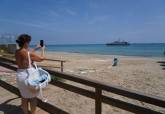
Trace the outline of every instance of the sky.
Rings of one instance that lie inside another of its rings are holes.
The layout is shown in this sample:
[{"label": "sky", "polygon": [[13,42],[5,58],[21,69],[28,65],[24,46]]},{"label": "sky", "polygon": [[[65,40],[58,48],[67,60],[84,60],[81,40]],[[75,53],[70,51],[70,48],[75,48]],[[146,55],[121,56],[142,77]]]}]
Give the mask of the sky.
[{"label": "sky", "polygon": [[8,33],[13,34],[19,34],[26,33],[32,36],[32,43],[37,43],[41,39],[45,40],[46,44],[100,44],[104,43],[111,42],[118,39],[125,40],[132,43],[165,43],[165,0],[0,0],[0,34],[4,34]]}]

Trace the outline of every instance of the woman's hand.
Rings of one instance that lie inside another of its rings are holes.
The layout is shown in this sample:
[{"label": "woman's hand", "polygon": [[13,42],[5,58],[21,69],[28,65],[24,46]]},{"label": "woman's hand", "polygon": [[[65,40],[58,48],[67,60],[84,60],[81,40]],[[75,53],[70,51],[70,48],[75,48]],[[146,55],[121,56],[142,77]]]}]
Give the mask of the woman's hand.
[{"label": "woman's hand", "polygon": [[42,45],[38,44],[37,43],[36,48],[40,49],[38,48],[41,48],[41,46]]},{"label": "woman's hand", "polygon": [[39,48],[42,48],[40,49],[44,51],[45,50],[45,46]]},{"label": "woman's hand", "polygon": [[30,53],[31,59],[34,61],[40,62],[46,59],[45,56],[45,46],[42,47],[38,45],[38,46],[41,50],[41,55],[39,56],[34,53]]},{"label": "woman's hand", "polygon": [[40,44],[37,44],[35,48],[35,50],[41,49],[42,47],[41,48]]}]

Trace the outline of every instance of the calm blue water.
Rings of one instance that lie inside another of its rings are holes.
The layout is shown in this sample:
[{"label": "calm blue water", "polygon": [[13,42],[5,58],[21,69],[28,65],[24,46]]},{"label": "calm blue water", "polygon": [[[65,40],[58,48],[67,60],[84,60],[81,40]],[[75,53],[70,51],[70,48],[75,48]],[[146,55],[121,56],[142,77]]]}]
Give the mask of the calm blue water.
[{"label": "calm blue water", "polygon": [[52,51],[69,52],[85,53],[92,54],[97,54],[114,55],[118,55],[131,56],[135,56],[152,57],[165,57],[163,54],[163,51],[165,51],[165,43],[158,43],[156,44],[132,44],[129,46],[107,46],[103,44],[90,44],[72,45],[47,45],[47,49],[45,50]]}]

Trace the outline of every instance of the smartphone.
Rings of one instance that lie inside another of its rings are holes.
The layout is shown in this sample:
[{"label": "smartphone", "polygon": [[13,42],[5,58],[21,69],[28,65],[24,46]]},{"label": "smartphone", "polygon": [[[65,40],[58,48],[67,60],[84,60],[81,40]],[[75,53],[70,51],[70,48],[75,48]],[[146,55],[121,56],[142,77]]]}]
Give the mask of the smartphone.
[{"label": "smartphone", "polygon": [[44,45],[44,40],[40,40],[40,46],[43,47]]}]

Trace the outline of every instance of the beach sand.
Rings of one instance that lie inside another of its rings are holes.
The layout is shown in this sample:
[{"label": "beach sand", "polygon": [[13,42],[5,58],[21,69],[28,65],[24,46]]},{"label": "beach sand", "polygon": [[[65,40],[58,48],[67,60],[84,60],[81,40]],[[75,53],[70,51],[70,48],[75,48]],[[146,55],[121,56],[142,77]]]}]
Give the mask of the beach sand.
[{"label": "beach sand", "polygon": [[[164,61],[165,61],[165,59],[161,58],[150,58],[140,57],[109,55],[84,54],[77,53],[55,52],[47,52],[47,57],[53,59],[60,59],[68,61],[64,64],[64,72],[71,74],[75,74],[80,76],[85,77],[110,84],[119,86],[133,90],[136,90],[143,93],[164,97],[165,95],[165,71],[161,65],[157,62]],[[61,99],[65,98],[65,102],[64,104],[62,99],[61,101],[61,105],[57,106],[64,107],[72,107],[69,112],[71,112],[74,114],[81,114],[80,112],[84,113],[84,111],[89,113],[87,114],[94,114],[94,101],[89,98],[87,98],[77,94],[69,92],[66,90],[64,91],[66,92],[62,93],[63,97],[61,97],[60,92],[54,92],[55,93],[56,99],[54,102],[58,103],[58,100]],[[123,113],[121,114],[128,113],[128,112],[122,110],[117,108],[111,107],[113,106],[104,105],[103,108],[103,114],[116,113]],[[109,95],[114,97],[115,98],[139,104],[144,106],[153,108],[154,107],[132,100],[130,100],[124,97],[119,96],[114,94],[110,94],[106,92],[103,92],[103,94]],[[41,63],[41,65],[45,65],[50,67],[52,69],[58,70],[60,69],[55,68],[61,65],[57,62],[47,61]],[[112,67],[112,62],[114,57],[118,57],[119,63],[116,67]],[[70,82],[66,82],[80,87],[82,87],[90,90],[94,90],[93,89],[76,83]],[[162,109],[156,108],[157,110],[161,110]],[[59,99],[58,97],[57,93],[60,94],[59,95]]]},{"label": "beach sand", "polygon": [[[165,71],[161,65],[157,62],[164,61],[165,61],[165,58],[154,58],[134,57],[120,56],[104,55],[84,54],[71,53],[57,52],[47,52],[47,58],[67,60],[65,61],[67,61],[64,65],[64,72],[71,74],[75,74],[83,77],[87,77],[96,80],[107,83],[124,87],[143,92],[161,96],[164,97],[165,95]],[[41,63],[41,65],[45,65],[51,67],[51,69],[59,70],[60,69],[55,68],[60,66],[61,65],[57,62],[47,61]],[[112,67],[112,62],[114,57],[118,57],[119,63],[116,67]]]},{"label": "beach sand", "polygon": [[[46,52],[47,58],[56,59],[62,59],[68,61],[64,65],[64,72],[69,74],[73,74],[88,78],[113,85],[115,85],[134,90],[144,93],[162,97],[165,97],[165,73],[164,66],[160,66],[160,61],[165,61],[165,59],[161,58],[152,58],[124,56],[105,55],[85,54],[76,53],[56,52]],[[48,89],[44,90],[44,95],[48,96],[49,102],[59,108],[68,112],[72,114],[94,114],[95,107],[94,100],[72,92],[50,85],[49,85]],[[165,109],[157,108],[141,102],[135,100],[131,100],[127,98],[117,95],[108,93],[103,91],[103,94],[125,101],[133,103],[158,110],[158,111],[165,112]],[[131,113],[109,105],[103,104],[103,114],[131,114]],[[38,64],[42,66],[47,66],[52,69],[59,70],[60,63],[56,62],[48,61],[43,62]],[[90,90],[94,90],[94,89],[83,85],[68,81],[65,82],[67,83],[84,88]],[[118,57],[119,63],[116,67],[112,67],[112,62],[114,57]]]}]

